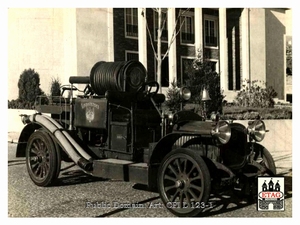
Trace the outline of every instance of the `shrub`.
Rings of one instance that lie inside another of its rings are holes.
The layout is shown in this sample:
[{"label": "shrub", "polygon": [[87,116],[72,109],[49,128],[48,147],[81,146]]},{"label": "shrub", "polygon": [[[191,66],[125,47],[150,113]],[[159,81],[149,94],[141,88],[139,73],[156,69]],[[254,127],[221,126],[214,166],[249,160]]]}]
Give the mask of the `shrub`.
[{"label": "shrub", "polygon": [[274,107],[274,103],[275,103],[273,99],[277,96],[277,94],[273,88],[273,87],[269,86],[265,88],[266,84],[264,82],[255,80],[251,82],[247,80],[245,80],[241,90],[240,90],[235,99],[235,105],[245,107],[256,107],[261,108]]},{"label": "shrub", "polygon": [[185,68],[185,74],[189,74],[184,84],[173,82],[167,92],[167,100],[165,104],[172,111],[177,111],[186,104],[180,97],[180,89],[176,86],[184,86],[190,89],[191,93],[191,98],[188,102],[189,104],[194,105],[193,110],[197,113],[201,113],[203,110],[203,103],[201,99],[201,94],[204,87],[209,91],[209,93],[211,100],[206,102],[206,113],[209,114],[212,112],[218,112],[222,113],[222,104],[224,97],[220,88],[220,78],[219,74],[214,71],[213,68],[212,62],[203,59],[202,55],[202,51],[198,51],[197,58],[191,62],[186,61]]},{"label": "shrub", "polygon": [[23,107],[28,108],[33,108],[36,98],[40,95],[44,95],[44,92],[41,90],[40,85],[40,81],[39,74],[32,69],[28,68],[30,69],[25,69],[20,76],[18,83],[19,92],[19,96],[18,101],[21,105],[19,106]]},{"label": "shrub", "polygon": [[289,43],[286,47],[286,63],[287,67],[286,68],[286,72],[288,75],[292,75],[292,45],[290,44]]},{"label": "shrub", "polygon": [[[61,90],[61,84],[58,78],[52,78],[50,89],[50,95],[49,97],[50,101],[54,102],[57,101],[55,102],[60,102]],[[45,105],[45,102],[44,103]]]},{"label": "shrub", "polygon": [[264,108],[244,107],[234,106],[230,105],[232,106],[224,106],[223,111],[222,119],[245,120],[253,120],[258,118],[263,119],[292,119],[292,107],[285,107],[277,108],[279,107],[269,108]]},{"label": "shrub", "polygon": [[[41,95],[45,96],[44,92],[40,89],[40,81],[39,74],[32,69],[25,69],[21,74],[18,82],[18,86],[19,92],[18,99],[12,100],[8,100],[8,108],[19,109],[34,109],[34,106],[37,96]],[[48,100],[44,98],[43,102]]]},{"label": "shrub", "polygon": [[213,63],[207,59],[203,59],[202,51],[198,51],[197,58],[191,63],[186,67],[186,74],[188,74],[188,78],[185,85],[191,90],[192,97],[190,102],[197,104],[202,105],[201,94],[204,87],[208,90],[211,100],[206,102],[206,106],[207,114],[213,112],[218,112],[222,113],[222,103],[224,99],[223,91],[221,91],[220,84],[220,76],[213,68]]},{"label": "shrub", "polygon": [[180,89],[181,88],[177,87],[177,83],[174,80],[171,84],[171,85],[170,89],[169,87],[166,93],[166,97],[167,99],[165,103],[165,107],[166,105],[170,111],[175,112],[179,111],[183,105],[184,103],[181,98],[180,95]]},{"label": "shrub", "polygon": [[31,109],[32,105],[31,107],[31,104],[24,102],[22,102],[18,99],[14,99],[16,100],[8,100],[8,108],[11,109]]},{"label": "shrub", "polygon": [[50,96],[60,96],[61,94],[61,88],[60,90],[61,84],[58,78],[52,78],[50,90]]}]

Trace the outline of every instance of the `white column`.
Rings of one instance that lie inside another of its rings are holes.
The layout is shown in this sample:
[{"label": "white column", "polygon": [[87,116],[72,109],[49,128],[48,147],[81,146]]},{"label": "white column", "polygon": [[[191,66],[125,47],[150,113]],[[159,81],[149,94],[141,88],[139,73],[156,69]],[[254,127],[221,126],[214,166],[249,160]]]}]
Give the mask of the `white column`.
[{"label": "white column", "polygon": [[147,70],[147,39],[146,20],[146,8],[138,8],[138,46],[139,56],[139,60],[144,66]]},{"label": "white column", "polygon": [[228,77],[228,70],[227,51],[228,53],[227,47],[228,49],[227,40],[227,35],[226,28],[227,30],[226,15],[226,8],[219,8],[219,30],[220,38],[219,36],[220,57],[219,62],[220,60],[220,85],[222,90],[227,91],[228,89],[228,83],[227,85]]},{"label": "white column", "polygon": [[242,57],[242,82],[247,79],[247,80],[250,79],[250,71],[249,58],[250,54],[249,47],[249,10],[248,8],[244,8],[242,12],[241,21],[242,19],[242,47],[241,51]]},{"label": "white column", "polygon": [[202,8],[195,8],[195,13],[194,11],[195,19],[195,53],[197,57],[198,50],[204,51],[203,50],[203,19]]},{"label": "white column", "polygon": [[71,8],[67,9],[63,9],[63,14],[64,44],[64,75],[61,77],[63,78],[61,82],[65,84],[69,82],[69,76],[74,76],[78,75],[77,72],[77,57],[78,51],[77,53],[76,24],[76,9],[74,8]]},{"label": "white column", "polygon": [[176,13],[175,8],[169,8],[168,11],[168,16],[167,20],[168,24],[167,23],[168,29],[168,44],[170,45],[172,38],[173,38],[173,42],[170,47],[169,54],[169,86],[171,86],[171,84],[173,81],[177,82],[177,69],[176,50],[176,35],[174,38],[173,36],[175,31],[176,23]]},{"label": "white column", "polygon": [[108,34],[107,32],[108,38],[108,61],[114,61],[114,41],[113,36],[114,38],[113,25],[113,8],[107,8],[107,13],[108,29]]}]

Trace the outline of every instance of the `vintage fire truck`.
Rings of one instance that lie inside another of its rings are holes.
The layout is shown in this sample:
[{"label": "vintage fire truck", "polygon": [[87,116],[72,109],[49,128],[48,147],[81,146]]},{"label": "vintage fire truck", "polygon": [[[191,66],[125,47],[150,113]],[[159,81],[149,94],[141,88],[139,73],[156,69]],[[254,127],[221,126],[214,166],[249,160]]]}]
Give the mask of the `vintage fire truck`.
[{"label": "vintage fire truck", "polygon": [[[235,122],[222,120],[216,115],[213,120],[207,120],[202,116],[190,111],[180,111],[173,114],[162,111],[162,104],[165,100],[165,95],[158,93],[159,87],[156,81],[147,81],[147,71],[139,61],[111,62],[100,61],[93,66],[89,76],[72,76],[68,79],[70,84],[62,86],[62,95],[48,99],[44,105],[40,99],[36,107],[37,113],[30,115],[20,115],[25,126],[20,135],[17,151],[17,157],[26,157],[26,163],[29,176],[37,186],[49,186],[56,182],[59,175],[62,161],[73,162],[87,174],[97,177],[122,180],[147,185],[149,189],[158,191],[163,202],[172,213],[178,216],[196,216],[202,212],[209,200],[211,194],[223,188],[231,188],[245,194],[252,195],[256,192],[256,177],[266,175],[276,175],[276,169],[274,161],[269,151],[258,143],[265,137],[266,129],[264,122],[260,120],[250,121],[248,127]],[[188,89],[182,89],[181,94],[182,98],[188,100],[190,96]],[[85,87],[82,92],[78,92],[80,85]],[[64,97],[63,91],[69,92],[68,96]]]}]

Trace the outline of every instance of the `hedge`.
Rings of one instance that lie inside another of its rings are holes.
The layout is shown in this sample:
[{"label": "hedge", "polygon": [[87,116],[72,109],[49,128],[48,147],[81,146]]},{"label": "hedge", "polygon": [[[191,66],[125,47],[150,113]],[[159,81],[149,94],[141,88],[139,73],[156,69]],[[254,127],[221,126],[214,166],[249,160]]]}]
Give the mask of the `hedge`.
[{"label": "hedge", "polygon": [[266,119],[292,119],[292,107],[284,106],[276,106],[273,108],[263,108],[243,107],[233,106],[227,107],[229,106],[224,106],[223,109],[223,113],[222,118],[224,119],[245,120],[252,120],[257,118]]}]

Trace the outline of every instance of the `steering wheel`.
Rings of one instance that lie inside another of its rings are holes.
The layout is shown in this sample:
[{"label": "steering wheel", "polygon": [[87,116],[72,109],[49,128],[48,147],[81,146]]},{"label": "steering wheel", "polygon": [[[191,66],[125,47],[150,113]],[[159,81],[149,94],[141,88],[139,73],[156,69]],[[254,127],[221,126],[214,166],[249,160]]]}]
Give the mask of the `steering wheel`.
[{"label": "steering wheel", "polygon": [[[140,94],[141,93],[143,93],[143,97],[145,98],[149,98],[155,96],[158,92],[159,88],[159,84],[155,81],[149,81],[147,82],[146,82],[141,86],[137,89],[136,94],[137,98]],[[153,92],[152,89],[154,86],[155,90]],[[147,86],[147,90],[145,90],[146,88]]]}]

